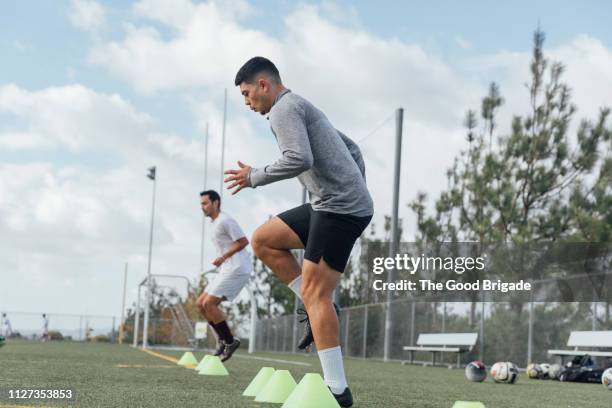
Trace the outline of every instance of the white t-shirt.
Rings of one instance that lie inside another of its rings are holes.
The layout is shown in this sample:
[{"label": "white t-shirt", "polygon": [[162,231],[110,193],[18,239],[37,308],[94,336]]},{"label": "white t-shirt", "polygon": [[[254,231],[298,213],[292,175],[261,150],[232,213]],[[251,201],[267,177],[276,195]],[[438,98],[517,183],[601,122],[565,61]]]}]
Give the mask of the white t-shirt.
[{"label": "white t-shirt", "polygon": [[[246,236],[234,218],[223,212],[220,212],[218,217],[211,222],[212,229],[211,236],[219,257],[226,253],[233,244],[239,239]],[[221,273],[230,273],[234,272],[244,274],[250,274],[251,270],[251,265],[250,254],[246,249],[242,249],[226,260],[220,265],[219,269]]]}]

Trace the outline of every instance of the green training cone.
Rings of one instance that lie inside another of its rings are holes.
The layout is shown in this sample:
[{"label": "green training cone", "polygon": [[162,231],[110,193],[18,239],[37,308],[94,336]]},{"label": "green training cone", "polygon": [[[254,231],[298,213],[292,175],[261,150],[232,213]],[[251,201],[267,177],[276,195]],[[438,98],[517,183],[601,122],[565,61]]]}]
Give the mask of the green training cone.
[{"label": "green training cone", "polygon": [[253,397],[257,396],[257,395],[270,379],[275,371],[273,367],[263,367],[253,379],[245,390],[242,395],[244,396]]},{"label": "green training cone", "polygon": [[209,355],[205,355],[198,365],[195,368],[196,371],[198,371],[202,369],[206,361],[211,357],[213,356]]},{"label": "green training cone", "polygon": [[304,376],[300,382],[284,403],[281,408],[339,408],[339,405],[320,375],[316,373],[309,373]]},{"label": "green training cone", "polygon": [[283,403],[295,388],[297,384],[288,370],[276,370],[270,379],[256,396],[255,400],[256,402],[277,403]]},{"label": "green training cone", "polygon": [[183,354],[183,355],[177,363],[178,365],[185,366],[195,366],[199,363],[198,362],[194,355],[190,352],[187,352]]},{"label": "green training cone", "polygon": [[456,401],[453,406],[452,408],[485,408],[485,406],[483,403],[475,401]]},{"label": "green training cone", "polygon": [[223,364],[218,356],[210,356],[204,363],[202,367],[199,371],[199,374],[204,375],[220,376],[224,376],[229,375],[229,373]]}]

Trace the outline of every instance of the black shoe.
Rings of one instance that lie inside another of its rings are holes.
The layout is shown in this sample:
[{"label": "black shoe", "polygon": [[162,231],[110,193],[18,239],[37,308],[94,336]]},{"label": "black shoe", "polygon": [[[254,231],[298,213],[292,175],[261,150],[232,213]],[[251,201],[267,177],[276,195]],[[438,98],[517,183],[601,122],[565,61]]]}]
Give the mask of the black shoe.
[{"label": "black shoe", "polygon": [[[305,327],[303,336],[298,343],[298,349],[303,350],[310,346],[314,341],[314,339],[308,315],[305,309],[301,308],[297,310],[297,314],[304,316],[299,322],[301,323],[305,322]],[[338,306],[334,303],[333,303],[338,318],[340,313]]]},{"label": "black shoe", "polygon": [[225,349],[225,343],[221,340],[219,340],[217,346],[214,353],[213,354],[214,356],[218,356],[222,355]]},{"label": "black shoe", "polygon": [[233,342],[228,344],[225,344],[224,350],[222,354],[221,361],[224,362],[231,358],[231,357],[235,351],[239,348],[240,344],[240,340],[236,338],[235,338]]},{"label": "black shoe", "polygon": [[351,407],[353,404],[353,399],[352,394],[350,390],[351,389],[347,387],[341,394],[334,394],[332,391],[332,395],[333,395],[340,406],[341,407]]}]

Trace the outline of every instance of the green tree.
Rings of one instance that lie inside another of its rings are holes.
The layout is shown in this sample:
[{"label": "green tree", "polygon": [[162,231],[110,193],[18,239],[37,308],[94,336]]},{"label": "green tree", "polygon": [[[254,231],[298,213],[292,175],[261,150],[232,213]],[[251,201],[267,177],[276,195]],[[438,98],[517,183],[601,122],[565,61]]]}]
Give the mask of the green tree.
[{"label": "green tree", "polygon": [[[481,126],[474,110],[468,110],[464,124],[467,130],[467,148],[460,153],[447,173],[448,185],[435,202],[435,215],[426,215],[426,196],[421,192],[410,205],[417,216],[418,239],[430,242],[451,241],[471,241],[479,243],[481,253],[499,243],[519,246],[533,242],[596,241],[610,242],[612,221],[611,176],[612,172],[611,131],[608,123],[609,109],[603,107],[595,121],[581,120],[576,132],[572,131],[571,123],[576,109],[571,100],[571,89],[562,80],[564,66],[558,62],[551,62],[543,55],[544,33],[538,29],[534,34],[534,43],[530,71],[530,81],[527,86],[529,100],[527,116],[514,116],[509,134],[499,135],[497,116],[504,101],[497,84],[492,83],[482,101],[480,112]],[[515,337],[516,344],[522,344],[523,301],[517,300],[510,304],[509,327],[517,328],[508,335]],[[508,261],[522,266],[531,264],[525,251],[518,251],[516,258]],[[472,323],[475,310],[472,306]]]}]

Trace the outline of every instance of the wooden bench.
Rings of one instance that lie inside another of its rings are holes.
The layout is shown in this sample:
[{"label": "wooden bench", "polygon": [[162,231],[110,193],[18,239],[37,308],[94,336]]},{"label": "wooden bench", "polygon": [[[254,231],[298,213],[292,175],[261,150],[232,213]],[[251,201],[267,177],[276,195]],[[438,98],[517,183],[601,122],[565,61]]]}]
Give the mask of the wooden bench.
[{"label": "wooden bench", "polygon": [[414,353],[419,351],[432,352],[432,365],[435,366],[436,354],[446,352],[457,353],[457,366],[460,367],[460,357],[461,353],[471,351],[476,344],[478,337],[478,333],[431,333],[427,334],[419,334],[417,341],[417,346],[405,346],[403,350],[410,352],[410,363],[414,362]]},{"label": "wooden bench", "polygon": [[583,356],[587,354],[591,356],[608,357],[612,357],[612,351],[602,351],[579,349],[584,347],[591,348],[612,348],[612,331],[572,331],[567,342],[567,347],[573,347],[573,350],[548,350],[548,355],[560,356],[562,365],[566,356]]}]

